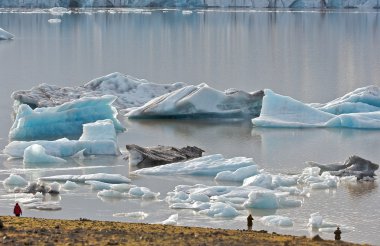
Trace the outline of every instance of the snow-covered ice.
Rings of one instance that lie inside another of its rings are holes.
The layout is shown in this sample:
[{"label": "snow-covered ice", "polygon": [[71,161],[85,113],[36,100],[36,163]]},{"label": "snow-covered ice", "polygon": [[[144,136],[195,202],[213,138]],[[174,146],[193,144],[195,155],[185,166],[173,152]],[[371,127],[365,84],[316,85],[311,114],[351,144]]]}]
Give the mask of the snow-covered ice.
[{"label": "snow-covered ice", "polygon": [[131,181],[130,179],[126,177],[119,174],[95,173],[97,174],[76,175],[59,175],[53,176],[41,177],[40,180],[45,181],[59,181],[64,182],[68,181],[84,183],[86,181],[94,180],[97,181],[114,184],[123,183],[130,183]]},{"label": "snow-covered ice", "polygon": [[[52,141],[47,140],[25,141],[15,141],[11,142],[4,148],[3,153],[13,157],[20,158],[25,157],[25,150],[32,145],[38,145],[44,148],[46,152],[46,155],[58,157],[62,157],[90,155],[120,155],[120,151],[116,141],[117,140],[113,122],[110,120],[102,120],[92,123],[83,124],[83,133],[79,140],[69,140],[65,138]],[[31,150],[40,149],[38,146],[38,148],[34,148],[27,152],[27,157],[33,162],[41,162],[50,158],[44,155],[41,150],[35,156],[36,152]]]},{"label": "snow-covered ice", "polygon": [[360,88],[344,96],[324,105],[320,104],[305,104],[290,97],[277,94],[268,89],[264,90],[265,95],[263,99],[261,112],[259,117],[252,119],[253,125],[257,127],[295,127],[299,128],[308,127],[341,127],[350,128],[373,129],[380,129],[380,97],[379,88],[375,86]]},{"label": "snow-covered ice", "polygon": [[39,107],[48,107],[57,106],[67,102],[71,102],[84,97],[100,97],[104,95],[114,95],[116,99],[112,104],[118,109],[123,109],[140,106],[152,99],[185,86],[187,84],[180,82],[169,84],[156,84],[143,79],[139,79],[116,72],[105,76],[94,79],[83,85],[74,87],[61,87],[53,85],[41,84],[29,90],[14,91],[11,96],[14,101],[14,107],[16,111],[20,104],[29,104],[32,108]]},{"label": "snow-covered ice", "polygon": [[116,100],[116,96],[106,95],[107,96],[95,97],[86,97],[54,107],[38,108],[32,110],[29,105],[23,104],[19,106],[15,120],[10,130],[9,137],[12,140],[31,140],[56,139],[66,137],[80,136],[83,132],[83,124],[94,122],[98,120],[103,120],[108,119],[112,120],[114,127],[117,132],[121,132],[125,130],[116,117],[118,113],[116,109],[111,104]]},{"label": "snow-covered ice", "polygon": [[13,39],[14,37],[14,35],[8,32],[1,28],[0,29],[0,40],[6,40]]},{"label": "snow-covered ice", "polygon": [[227,118],[231,117],[235,118],[250,117],[256,117],[260,114],[263,92],[261,91],[250,93],[233,89],[230,89],[224,92],[219,91],[205,84],[201,84],[197,86],[190,85],[153,99],[141,107],[133,108],[126,114],[129,118],[168,118],[172,119],[187,118]]},{"label": "snow-covered ice", "polygon": [[166,175],[170,174],[193,175],[198,175],[213,176],[220,172],[225,171],[234,171],[239,168],[248,166],[255,165],[252,158],[239,157],[235,157],[230,159],[226,159],[220,154],[214,154],[216,155],[211,155],[193,159],[188,161],[168,164],[149,168],[144,168],[131,172],[135,174],[154,175]]}]

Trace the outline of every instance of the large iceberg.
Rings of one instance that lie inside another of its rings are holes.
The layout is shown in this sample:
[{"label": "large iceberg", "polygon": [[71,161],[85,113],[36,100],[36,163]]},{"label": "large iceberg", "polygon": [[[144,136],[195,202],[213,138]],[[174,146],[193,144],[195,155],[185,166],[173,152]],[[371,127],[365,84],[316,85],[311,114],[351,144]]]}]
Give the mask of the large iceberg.
[{"label": "large iceberg", "polygon": [[220,154],[214,154],[216,155],[211,155],[193,159],[188,161],[182,162],[173,163],[149,168],[144,168],[131,172],[135,174],[158,175],[167,175],[171,174],[190,175],[196,175],[213,176],[222,171],[234,171],[239,168],[254,165],[252,158],[240,157],[235,157],[230,159],[226,159]]},{"label": "large iceberg", "polygon": [[99,97],[88,97],[79,99],[72,102],[65,103],[59,106],[42,108],[37,108],[33,110],[27,105],[25,104],[20,105],[14,122],[10,130],[9,137],[12,140],[32,140],[55,139],[66,137],[71,137],[80,136],[83,132],[83,124],[94,122],[98,120],[110,119],[113,123],[114,127],[117,132],[121,132],[125,130],[116,117],[117,115],[117,110],[111,105],[116,99],[117,97],[110,95]]},{"label": "large iceberg", "polygon": [[261,8],[378,8],[379,4],[377,0],[280,0],[201,0],[41,0],[37,1],[33,0],[0,0],[0,7],[13,7],[36,8],[50,8],[58,6],[62,7],[79,8],[106,7],[108,8],[113,7],[179,7],[183,8],[206,7],[215,7],[234,8],[238,7]]},{"label": "large iceberg", "polygon": [[263,94],[263,91],[260,91],[249,93],[243,91],[232,89],[222,92],[212,88],[205,84],[201,84],[197,86],[190,85],[153,99],[142,106],[137,108],[132,109],[126,114],[130,118],[172,118],[176,119],[181,118],[213,118],[217,117],[226,118],[233,117],[231,118],[257,117],[260,113]]},{"label": "large iceberg", "polygon": [[14,35],[8,32],[1,28],[0,29],[0,40],[6,40],[13,39],[14,37]]},{"label": "large iceberg", "polygon": [[11,96],[14,101],[14,107],[16,111],[20,104],[27,104],[32,108],[57,106],[67,102],[73,101],[83,97],[100,97],[104,95],[114,95],[116,98],[113,104],[117,109],[125,109],[125,108],[141,106],[153,98],[157,97],[169,92],[179,89],[187,84],[179,82],[172,84],[158,84],[149,82],[143,79],[139,79],[116,72],[105,76],[94,79],[83,85],[74,87],[61,87],[53,85],[44,84],[34,87],[30,90],[14,91]]},{"label": "large iceberg", "polygon": [[[290,97],[277,94],[268,89],[264,90],[265,95],[263,98],[262,109],[259,117],[252,119],[253,125],[259,127],[341,127],[352,128],[375,129],[380,129],[380,103],[380,95],[378,87],[369,87],[361,88],[343,97],[326,104],[305,104]],[[337,112],[338,115],[332,114]]]},{"label": "large iceberg", "polygon": [[[120,155],[120,151],[118,146],[113,122],[110,120],[103,120],[92,123],[83,124],[83,133],[79,140],[69,140],[65,138],[52,141],[47,140],[25,141],[14,141],[10,143],[4,148],[3,153],[9,155],[9,156],[18,158],[27,157],[27,161],[31,159],[30,151],[25,151],[29,147],[36,144],[45,149],[45,154],[48,155],[58,157],[65,157],[74,156],[79,152],[85,155]],[[41,154],[36,157],[39,158],[38,162],[45,162]],[[31,162],[36,162],[35,157],[34,160]],[[26,152],[28,156],[24,156]],[[34,151],[32,154],[37,152]]]}]

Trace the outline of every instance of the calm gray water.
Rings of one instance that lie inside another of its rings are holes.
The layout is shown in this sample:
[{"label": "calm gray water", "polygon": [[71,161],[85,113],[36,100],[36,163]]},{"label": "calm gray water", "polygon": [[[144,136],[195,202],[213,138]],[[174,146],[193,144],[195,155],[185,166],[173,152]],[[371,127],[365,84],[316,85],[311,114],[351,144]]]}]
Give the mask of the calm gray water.
[{"label": "calm gray water", "polygon": [[[11,122],[12,102],[9,95],[15,90],[28,89],[40,83],[56,84],[62,86],[78,85],[100,76],[117,71],[154,82],[169,83],[180,81],[195,84],[205,82],[215,88],[222,90],[232,87],[249,91],[267,88],[306,102],[326,102],[362,86],[373,84],[380,85],[380,12],[294,12],[197,10],[185,15],[180,11],[153,10],[148,13],[105,13],[93,12],[64,15],[60,24],[49,24],[48,19],[56,17],[46,13],[24,13],[5,10],[0,13],[0,27],[16,35],[14,41],[0,41],[0,126],[0,149],[7,145],[7,137]],[[125,144],[132,143],[147,146],[159,144],[179,146],[196,145],[206,150],[206,154],[222,153],[227,157],[241,156],[252,157],[258,165],[273,173],[298,173],[306,166],[305,161],[311,160],[324,163],[343,161],[351,155],[356,154],[380,164],[379,140],[380,131],[336,129],[267,129],[253,128],[249,122],[165,121],[131,121],[121,118],[128,131],[119,136],[119,145],[123,151]],[[379,244],[378,228],[380,195],[377,181],[370,183],[343,185],[329,191],[313,191],[310,198],[305,198],[301,208],[272,211],[277,214],[288,216],[294,219],[294,227],[285,229],[268,228],[257,222],[253,228],[299,235],[311,235],[306,226],[310,214],[318,211],[329,221],[353,227],[353,231],[342,234],[344,240]],[[171,211],[165,201],[115,200],[101,200],[87,186],[73,192],[65,192],[51,199],[60,200],[63,210],[55,211],[24,210],[26,216],[54,218],[86,218],[108,220],[136,221],[132,219],[112,217],[112,213],[144,211],[150,214],[143,222],[155,223],[163,220],[172,214],[179,212],[179,224],[232,228],[245,228],[245,214],[232,220],[215,220],[204,216],[194,215],[192,211]],[[71,167],[105,166],[105,167],[70,170],[25,166],[19,161],[8,161],[1,156],[0,180],[6,178],[10,172],[21,173],[31,180],[47,175],[104,172],[128,175],[128,164],[121,158],[101,157],[83,162],[70,161],[67,165]],[[161,199],[178,184],[217,184],[209,177],[132,177],[134,184],[148,187],[161,193]],[[10,214],[13,204],[8,200],[0,198],[0,214]],[[332,238],[332,233],[322,233],[323,238]],[[252,211],[258,218],[263,214]],[[0,194],[5,194],[5,190],[1,187]]]}]

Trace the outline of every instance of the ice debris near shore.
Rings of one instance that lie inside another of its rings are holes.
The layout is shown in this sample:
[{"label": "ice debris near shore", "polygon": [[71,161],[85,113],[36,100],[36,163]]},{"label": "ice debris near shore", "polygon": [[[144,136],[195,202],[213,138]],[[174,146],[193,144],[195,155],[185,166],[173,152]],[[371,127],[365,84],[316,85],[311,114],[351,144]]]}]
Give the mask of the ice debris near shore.
[{"label": "ice debris near shore", "polygon": [[59,160],[55,157],[67,157],[74,156],[80,152],[82,155],[120,155],[120,151],[118,146],[114,124],[111,120],[101,120],[93,123],[88,123],[83,125],[83,132],[79,140],[69,140],[65,138],[52,141],[47,140],[25,141],[15,141],[11,142],[4,148],[3,153],[16,158],[24,158],[24,162],[40,163],[55,162]]},{"label": "ice debris near shore", "polygon": [[178,214],[174,214],[172,215],[167,219],[161,222],[161,224],[166,225],[177,225],[178,221]]},{"label": "ice debris near shore", "polygon": [[118,113],[116,109],[111,104],[116,100],[116,96],[106,95],[108,96],[94,97],[86,97],[69,102],[63,104],[55,107],[37,108],[33,110],[26,104],[22,104],[18,109],[15,120],[10,130],[9,136],[10,140],[43,140],[58,139],[64,137],[71,137],[80,136],[83,132],[83,124],[95,122],[95,121],[108,119],[112,121],[114,127],[117,132],[121,132],[125,130],[116,117]]},{"label": "ice debris near shore", "polygon": [[214,176],[218,173],[222,171],[234,171],[241,167],[246,167],[255,164],[251,158],[237,157],[229,159],[225,159],[221,154],[211,155],[197,158],[187,161],[174,163],[153,167],[141,169],[131,172],[135,174],[152,175],[167,175],[171,174],[184,175],[195,175]]},{"label": "ice debris near shore", "polygon": [[31,0],[16,1],[4,0],[0,0],[0,7],[7,8],[13,7],[14,8],[49,8],[57,6],[71,8],[94,8],[105,7],[109,8],[116,7],[127,7],[131,8],[142,7],[147,7],[196,8],[234,8],[238,7],[251,8],[292,8],[296,9],[315,8],[334,8],[379,8],[379,3],[375,0],[304,0],[283,0],[279,1],[275,0],[255,0],[245,1],[223,0],[166,0],[168,1],[156,0],[133,1],[127,0],[98,0],[94,1],[82,0],[41,0],[37,1]]},{"label": "ice debris near shore", "polygon": [[13,39],[14,37],[14,35],[8,32],[1,28],[0,29],[0,40],[6,40]]},{"label": "ice debris near shore", "polygon": [[143,79],[139,79],[116,72],[105,76],[94,79],[80,86],[70,87],[61,87],[53,85],[41,84],[29,90],[22,90],[13,92],[11,96],[14,101],[14,108],[17,112],[18,107],[23,104],[28,104],[31,108],[50,107],[58,106],[65,103],[74,101],[84,97],[100,97],[106,95],[112,95],[116,97],[112,104],[118,109],[123,109],[140,106],[152,99],[185,86],[185,83],[179,82],[171,84],[156,84]]},{"label": "ice debris near shore", "polygon": [[121,217],[132,218],[136,219],[143,220],[147,217],[148,217],[148,213],[142,212],[143,211],[139,211],[137,212],[121,213],[117,213],[113,214],[113,217]]},{"label": "ice debris near shore", "polygon": [[264,216],[259,219],[262,223],[268,226],[275,226],[288,227],[293,226],[293,221],[289,218],[284,216],[276,215],[271,215],[267,216]]},{"label": "ice debris near shore", "polygon": [[133,119],[152,118],[168,118],[172,119],[191,118],[233,118],[256,117],[260,114],[262,99],[264,95],[262,90],[260,91],[249,93],[243,91],[232,89],[222,92],[210,87],[204,83],[197,86],[190,85],[153,99],[140,107],[130,109],[126,116]]},{"label": "ice debris near shore", "polygon": [[279,95],[268,89],[264,90],[265,95],[263,99],[261,112],[259,117],[252,119],[253,125],[257,127],[285,127],[296,128],[319,127],[339,127],[369,129],[380,129],[380,88],[375,86],[367,86],[369,87],[360,88],[344,96],[326,104],[305,104],[290,97]]},{"label": "ice debris near shore", "polygon": [[312,229],[316,229],[332,227],[336,228],[337,226],[337,224],[324,221],[323,217],[322,216],[319,212],[317,212],[310,215],[309,221],[307,226],[311,228]]}]

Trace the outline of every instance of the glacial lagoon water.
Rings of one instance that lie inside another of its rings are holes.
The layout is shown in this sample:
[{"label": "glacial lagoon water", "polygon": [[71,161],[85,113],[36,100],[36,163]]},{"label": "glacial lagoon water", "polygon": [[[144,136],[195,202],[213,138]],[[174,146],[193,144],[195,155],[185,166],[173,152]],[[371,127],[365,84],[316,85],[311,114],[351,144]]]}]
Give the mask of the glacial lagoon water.
[{"label": "glacial lagoon water", "polygon": [[[376,12],[362,12],[358,10],[320,11],[221,10],[194,10],[186,13],[181,10],[132,9],[80,11],[57,17],[44,10],[5,10],[0,10],[0,27],[14,34],[15,40],[0,42],[0,126],[0,149],[7,144],[8,131],[12,123],[12,101],[10,96],[13,91],[27,89],[42,83],[70,86],[79,85],[97,77],[116,71],[159,83],[185,82],[191,84],[205,83],[220,90],[235,88],[251,91],[267,88],[305,102],[327,102],[357,88],[371,84],[380,85],[380,14]],[[269,172],[291,174],[300,173],[308,160],[325,163],[342,161],[355,154],[380,164],[379,140],[380,131],[343,129],[273,129],[253,128],[249,121],[129,120],[119,116],[128,130],[118,136],[120,149],[125,153],[125,143],[152,146],[157,144],[178,146],[195,145],[206,150],[206,154],[220,153],[227,157],[244,156],[253,158],[256,163]],[[247,211],[233,219],[215,219],[186,210],[171,210],[163,198],[179,184],[196,184],[217,185],[212,177],[166,176],[155,177],[131,176],[132,183],[161,193],[158,200],[120,199],[101,199],[87,185],[73,191],[64,191],[58,196],[46,196],[47,200],[61,201],[62,211],[23,210],[25,216],[77,219],[83,217],[92,219],[155,223],[165,220],[172,214],[179,213],[178,225],[190,225],[245,229]],[[380,193],[377,181],[355,184],[341,184],[335,189],[313,191],[300,208],[282,209],[275,211],[251,211],[256,219],[253,228],[297,235],[314,235],[306,226],[311,213],[320,212],[326,220],[352,228],[343,234],[343,240],[365,243],[379,244],[378,228]],[[1,155],[0,180],[4,180],[11,173],[18,173],[32,181],[40,177],[62,174],[116,173],[129,176],[129,165],[122,157],[100,157],[80,161],[68,159],[68,163],[52,166],[24,165],[21,160],[8,160]],[[294,226],[289,228],[267,227],[256,220],[267,214],[286,215],[294,220]],[[114,213],[144,211],[150,215],[143,220],[112,216]],[[11,214],[13,201],[0,196],[0,214]],[[332,232],[321,233],[322,238],[332,238]],[[48,23],[51,18],[61,18],[61,23]],[[7,194],[6,188],[0,187],[0,195]]]}]

